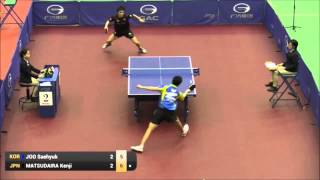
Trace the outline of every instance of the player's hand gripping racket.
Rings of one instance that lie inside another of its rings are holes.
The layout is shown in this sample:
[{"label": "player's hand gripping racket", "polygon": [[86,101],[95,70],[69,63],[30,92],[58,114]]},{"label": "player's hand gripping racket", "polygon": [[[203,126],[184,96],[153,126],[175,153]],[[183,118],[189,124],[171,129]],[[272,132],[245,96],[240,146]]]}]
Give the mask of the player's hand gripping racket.
[{"label": "player's hand gripping racket", "polygon": [[193,84],[189,86],[189,90],[192,91],[197,87],[195,86],[197,85]]}]

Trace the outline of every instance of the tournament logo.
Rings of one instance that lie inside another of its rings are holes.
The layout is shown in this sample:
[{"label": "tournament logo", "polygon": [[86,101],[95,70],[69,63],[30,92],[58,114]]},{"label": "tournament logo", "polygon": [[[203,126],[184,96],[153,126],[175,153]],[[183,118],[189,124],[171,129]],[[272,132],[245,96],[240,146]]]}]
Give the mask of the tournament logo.
[{"label": "tournament logo", "polygon": [[47,7],[47,13],[53,15],[59,15],[63,13],[64,12],[64,8],[60,5],[51,5]]},{"label": "tournament logo", "polygon": [[156,6],[149,4],[141,6],[140,11],[142,14],[147,15],[152,15],[156,13],[157,13],[158,10]]},{"label": "tournament logo", "polygon": [[245,3],[239,3],[235,5],[234,4],[233,10],[234,12],[242,14],[250,12],[251,8],[250,5],[249,5]]}]

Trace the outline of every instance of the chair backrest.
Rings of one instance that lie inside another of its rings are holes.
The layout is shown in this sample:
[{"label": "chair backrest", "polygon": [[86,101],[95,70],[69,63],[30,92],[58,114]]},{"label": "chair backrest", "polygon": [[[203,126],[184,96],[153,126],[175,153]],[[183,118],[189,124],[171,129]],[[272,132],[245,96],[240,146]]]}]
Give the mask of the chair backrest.
[{"label": "chair backrest", "polygon": [[297,72],[289,74],[280,74],[282,77],[287,78],[295,78],[297,76]]}]

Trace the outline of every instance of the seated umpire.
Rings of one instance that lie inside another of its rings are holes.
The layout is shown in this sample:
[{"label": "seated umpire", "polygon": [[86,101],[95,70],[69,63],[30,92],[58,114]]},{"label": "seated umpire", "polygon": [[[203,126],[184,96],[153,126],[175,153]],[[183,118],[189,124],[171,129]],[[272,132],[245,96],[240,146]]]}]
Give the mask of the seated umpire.
[{"label": "seated umpire", "polygon": [[276,92],[278,89],[278,79],[279,73],[286,75],[288,75],[296,73],[298,69],[298,65],[299,55],[297,51],[298,43],[296,40],[292,39],[293,40],[290,40],[287,46],[288,50],[288,52],[286,55],[286,61],[283,63],[277,64],[275,68],[268,69],[272,72],[272,81],[265,85],[270,88],[267,90],[271,92]]},{"label": "seated umpire", "polygon": [[31,54],[29,50],[27,49],[22,49],[20,53],[21,60],[20,65],[20,84],[30,85],[35,87],[32,93],[32,98],[33,100],[35,96],[36,98],[37,88],[39,82],[38,78],[42,77],[41,73],[44,71],[36,68],[30,64],[30,60]]}]

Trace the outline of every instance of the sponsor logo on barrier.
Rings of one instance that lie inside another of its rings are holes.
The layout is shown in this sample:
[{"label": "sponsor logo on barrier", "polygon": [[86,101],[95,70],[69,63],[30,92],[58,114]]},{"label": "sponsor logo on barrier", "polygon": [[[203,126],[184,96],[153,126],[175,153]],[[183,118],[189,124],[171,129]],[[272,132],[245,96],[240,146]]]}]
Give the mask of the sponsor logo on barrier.
[{"label": "sponsor logo on barrier", "polygon": [[64,8],[60,5],[51,5],[47,7],[47,13],[53,15],[59,15],[63,13],[64,12]]},{"label": "sponsor logo on barrier", "polygon": [[47,8],[47,13],[50,15],[44,16],[44,20],[48,23],[58,23],[60,21],[64,21],[68,19],[68,16],[67,15],[63,15],[63,14],[65,11],[64,7],[60,5],[55,4],[53,5],[49,5]]},{"label": "sponsor logo on barrier", "polygon": [[18,44],[19,48],[19,53],[22,49],[22,40],[20,39]]},{"label": "sponsor logo on barrier", "polygon": [[140,7],[140,13],[142,14],[142,18],[143,18],[148,22],[159,21],[159,16],[156,15],[158,11],[158,9],[155,5],[149,4],[147,4]]},{"label": "sponsor logo on barrier", "polygon": [[238,3],[233,6],[233,12],[235,12],[230,15],[231,20],[232,19],[250,19],[254,18],[254,16],[251,12],[250,14],[252,8],[251,7],[249,4],[245,3]]},{"label": "sponsor logo on barrier", "polygon": [[281,39],[279,38],[278,37],[277,41],[279,48],[281,44]]},{"label": "sponsor logo on barrier", "polygon": [[8,91],[7,96],[10,97],[11,97],[13,89],[12,74],[10,73],[9,72],[8,77],[7,83]]},{"label": "sponsor logo on barrier", "polygon": [[289,42],[289,38],[288,35],[285,35],[284,40],[284,44],[285,42],[283,49],[284,47],[285,52],[287,53],[289,51],[287,47]]},{"label": "sponsor logo on barrier", "polygon": [[211,21],[215,19],[216,18],[216,14],[214,14],[208,13],[204,15],[204,18],[207,19]]}]

